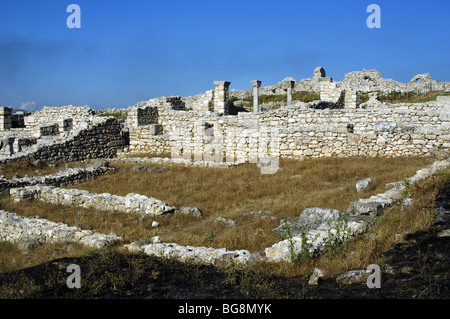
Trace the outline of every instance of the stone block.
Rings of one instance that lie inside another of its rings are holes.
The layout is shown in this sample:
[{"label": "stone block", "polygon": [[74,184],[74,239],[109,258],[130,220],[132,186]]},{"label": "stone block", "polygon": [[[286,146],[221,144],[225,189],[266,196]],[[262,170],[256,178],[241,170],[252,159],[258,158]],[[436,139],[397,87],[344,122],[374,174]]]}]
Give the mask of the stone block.
[{"label": "stone block", "polygon": [[149,127],[149,133],[152,135],[158,135],[162,134],[163,130],[163,126],[159,124],[150,124]]}]

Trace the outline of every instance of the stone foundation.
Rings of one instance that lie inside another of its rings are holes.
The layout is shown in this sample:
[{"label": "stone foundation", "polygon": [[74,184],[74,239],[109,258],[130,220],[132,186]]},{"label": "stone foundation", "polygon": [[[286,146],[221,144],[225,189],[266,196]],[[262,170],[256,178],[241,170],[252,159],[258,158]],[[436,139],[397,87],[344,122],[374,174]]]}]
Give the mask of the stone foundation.
[{"label": "stone foundation", "polygon": [[89,230],[82,230],[81,228],[60,223],[56,223],[45,219],[21,216],[14,213],[4,211],[0,211],[0,240],[4,241],[15,242],[31,241],[35,244],[58,243],[79,243],[90,247],[99,248],[103,248],[106,246],[122,242],[122,238],[113,233],[108,235],[102,234]]},{"label": "stone foundation", "polygon": [[106,193],[98,194],[94,194],[87,191],[74,189],[67,189],[43,185],[36,185],[34,186],[28,186],[20,188],[14,188],[10,190],[10,195],[15,201],[22,202],[26,202],[30,200],[38,200],[49,203],[59,205],[64,205],[75,206],[85,208],[91,208],[101,210],[114,212],[135,213],[147,216],[154,217],[174,212],[175,208],[165,204],[163,201],[137,194],[129,194],[125,196],[119,196]]}]

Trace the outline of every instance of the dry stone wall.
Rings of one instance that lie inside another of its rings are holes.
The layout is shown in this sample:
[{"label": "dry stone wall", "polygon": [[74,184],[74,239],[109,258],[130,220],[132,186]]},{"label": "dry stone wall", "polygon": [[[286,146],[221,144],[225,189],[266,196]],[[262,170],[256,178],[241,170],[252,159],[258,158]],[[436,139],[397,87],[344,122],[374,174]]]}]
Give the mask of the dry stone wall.
[{"label": "dry stone wall", "polygon": [[395,157],[404,156],[430,156],[436,151],[448,152],[450,145],[450,105],[440,102],[388,105],[382,104],[366,108],[330,109],[313,109],[312,104],[303,103],[265,113],[240,113],[236,116],[221,116],[210,112],[176,111],[165,108],[158,108],[158,123],[163,129],[156,135],[149,126],[139,126],[130,128],[130,152],[148,152],[172,154],[172,157],[180,157],[213,160],[224,158],[231,162],[238,160],[249,160],[271,156],[294,158],[318,157],[383,156]]},{"label": "dry stone wall", "polygon": [[[387,79],[383,78],[380,72],[376,70],[364,70],[350,72],[345,75],[343,80],[333,82],[339,90],[351,89],[355,91],[367,92],[378,91],[386,93],[397,91],[404,93],[408,92],[423,93],[427,93],[431,91],[446,91],[450,90],[450,82],[441,82],[433,79],[429,73],[419,74],[415,75],[409,82],[405,83],[399,82],[392,79]],[[304,91],[315,92],[320,92],[321,88],[321,81],[324,79],[329,79],[332,81],[331,77],[326,78],[326,73],[324,68],[320,66],[313,70],[313,77],[302,79],[298,81],[291,77],[288,77],[276,84],[261,87],[260,93],[269,95],[276,94],[285,94],[287,90],[287,81],[295,80],[294,92]],[[246,90],[233,90],[229,95],[240,99],[251,96],[251,89]]]},{"label": "dry stone wall", "polygon": [[38,200],[54,204],[74,206],[85,208],[93,208],[108,211],[114,211],[128,213],[136,213],[153,217],[175,212],[175,207],[170,206],[160,200],[142,195],[133,193],[125,196],[112,195],[108,193],[94,194],[84,190],[72,189],[67,189],[44,185],[36,185],[34,186],[28,186],[20,188],[14,188],[10,190],[10,195],[15,201],[24,202],[31,200]]},{"label": "dry stone wall", "polygon": [[19,152],[9,156],[0,157],[0,164],[22,161],[41,161],[58,162],[63,161],[72,162],[98,158],[109,158],[113,157],[117,154],[117,150],[124,145],[124,139],[122,135],[122,126],[116,118],[112,117],[108,118],[98,118],[94,120],[92,124],[83,129],[78,129],[71,135],[67,137],[63,136],[51,137],[48,139],[42,138],[26,152]]},{"label": "dry stone wall", "polygon": [[107,235],[95,232],[91,230],[84,230],[78,227],[54,222],[44,219],[33,217],[26,217],[0,210],[0,240],[12,242],[22,242],[31,241],[33,245],[51,243],[79,243],[91,247],[100,248],[117,243],[123,242],[122,238],[113,233]]},{"label": "dry stone wall", "polygon": [[[304,209],[298,218],[281,221],[280,226],[273,230],[284,239],[260,252],[250,253],[246,250],[236,250],[230,251],[225,248],[183,246],[175,243],[162,243],[159,238],[145,241],[133,242],[124,246],[132,252],[137,252],[168,259],[174,259],[184,262],[209,265],[238,264],[247,264],[260,261],[271,262],[293,262],[307,253],[311,256],[316,256],[322,253],[330,240],[334,237],[343,240],[350,240],[356,236],[365,233],[377,222],[377,218],[384,214],[385,210],[401,200],[403,191],[406,187],[404,181],[386,184],[386,191],[366,199],[362,199],[351,203],[347,211],[343,212],[335,209],[313,207]],[[412,185],[450,166],[450,159],[441,161],[437,161],[429,166],[418,171],[409,181]]]},{"label": "dry stone wall", "polygon": [[108,161],[96,160],[92,164],[88,163],[85,167],[77,167],[64,169],[56,173],[43,176],[26,176],[22,178],[14,178],[10,180],[6,179],[2,176],[0,176],[0,194],[11,189],[21,187],[36,185],[64,186],[76,184],[88,181],[96,178],[114,170],[114,168],[110,167]]},{"label": "dry stone wall", "polygon": [[44,125],[55,124],[62,120],[67,119],[72,119],[72,125],[74,129],[84,128],[86,122],[92,121],[95,115],[95,111],[90,108],[86,106],[75,106],[69,105],[71,106],[45,107],[38,111],[28,116],[26,116],[24,120],[27,130],[32,131],[39,127]]},{"label": "dry stone wall", "polygon": [[[403,180],[395,183],[388,183],[386,186],[387,190],[383,193],[377,194],[371,197],[352,202],[346,212],[341,212],[335,209],[313,208],[308,208],[302,211],[299,217],[293,220],[285,220],[274,230],[281,235],[286,234],[286,229],[290,229],[287,238],[265,249],[265,255],[266,261],[273,262],[292,261],[292,257],[299,258],[301,255],[306,253],[305,247],[311,255],[315,255],[319,254],[324,250],[327,238],[335,236],[340,236],[349,240],[355,236],[365,232],[376,223],[377,219],[390,207],[402,200],[402,194],[406,186]],[[431,165],[418,171],[415,175],[408,179],[410,184],[412,185],[434,174],[440,170],[447,168],[450,164],[450,160],[436,161]],[[338,227],[341,229],[340,233],[336,232]],[[307,242],[302,242],[306,239]]]},{"label": "dry stone wall", "polygon": [[[78,243],[92,247],[100,248],[122,242],[122,238],[113,233],[108,235],[95,232],[91,230],[84,230],[78,227],[54,222],[36,217],[29,217],[21,216],[12,212],[0,211],[0,240],[13,242],[17,242],[24,247],[30,248],[39,244],[52,243]],[[29,176],[22,178],[16,178],[9,180],[2,178],[0,180],[0,193],[8,191],[16,200],[25,201],[34,199],[35,194],[28,189],[55,189],[55,186],[69,185],[83,182],[105,174],[114,169],[109,166],[107,161],[97,160],[92,164],[88,163],[85,167],[67,168],[56,173],[45,176]],[[66,199],[65,189],[60,189],[64,199]]]}]

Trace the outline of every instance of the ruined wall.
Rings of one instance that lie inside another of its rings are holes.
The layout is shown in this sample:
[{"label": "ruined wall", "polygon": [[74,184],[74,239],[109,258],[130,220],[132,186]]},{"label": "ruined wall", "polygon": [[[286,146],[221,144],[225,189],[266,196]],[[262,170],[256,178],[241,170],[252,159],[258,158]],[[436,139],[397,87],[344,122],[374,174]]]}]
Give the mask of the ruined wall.
[{"label": "ruined wall", "polygon": [[88,107],[82,107],[74,106],[70,105],[71,106],[46,107],[32,114],[33,115],[26,116],[24,120],[26,128],[31,131],[37,126],[53,124],[57,123],[59,120],[68,119],[73,119],[72,125],[74,129],[81,128],[82,123],[92,120],[93,116],[95,115],[95,111]]},{"label": "ruined wall", "polygon": [[[380,91],[386,93],[395,91],[404,93],[408,92],[423,93],[427,93],[431,91],[450,91],[450,82],[441,82],[433,79],[429,73],[419,74],[415,75],[408,83],[399,82],[392,79],[386,79],[382,77],[381,73],[376,70],[369,70],[355,71],[347,73],[343,79],[339,81],[333,81],[332,77],[326,77],[326,72],[322,66],[315,68],[312,77],[303,79],[296,81],[293,77],[288,77],[274,85],[264,86],[260,88],[260,94],[265,94],[269,95],[278,94],[286,94],[288,81],[293,80],[295,84],[293,91],[296,92],[304,91],[315,92],[320,92],[323,79],[327,81],[328,79],[335,83],[335,87],[341,91],[347,89],[351,89],[355,91],[366,92],[373,92]],[[239,99],[243,99],[252,95],[252,90],[250,88],[246,90],[234,90],[230,92],[230,96]],[[183,98],[189,101],[190,98]]]},{"label": "ruined wall", "polygon": [[21,152],[8,156],[0,157],[0,164],[15,162],[23,160],[30,161],[37,161],[35,160],[55,162],[64,161],[70,162],[98,158],[110,158],[116,156],[118,147],[124,146],[124,140],[122,134],[122,126],[116,118],[103,118],[95,119],[93,123],[87,128],[76,131],[73,136],[65,137],[60,137],[48,141],[48,143],[44,140],[34,146],[29,150],[25,152]]},{"label": "ruined wall", "polygon": [[152,217],[174,212],[175,208],[160,200],[142,195],[133,193],[125,196],[114,195],[106,193],[94,194],[84,190],[72,189],[67,189],[44,185],[36,185],[19,188],[10,189],[10,195],[15,201],[24,202],[31,200],[38,200],[49,203],[61,205],[67,205],[88,208],[93,208],[106,211],[142,214]]},{"label": "ruined wall", "polygon": [[252,159],[271,155],[291,158],[345,156],[426,156],[437,150],[450,150],[450,106],[437,102],[416,104],[399,104],[394,106],[384,105],[363,109],[359,108],[337,109],[317,109],[294,107],[256,114],[250,113],[241,113],[237,116],[218,116],[211,112],[175,111],[166,109],[158,109],[159,115],[158,123],[163,126],[162,133],[153,134],[148,126],[141,126],[130,129],[130,152],[139,152],[169,153],[176,156],[196,155],[213,158],[219,154],[236,159]]},{"label": "ruined wall", "polygon": [[67,168],[56,173],[43,176],[28,176],[21,178],[14,178],[10,180],[5,179],[3,176],[0,176],[0,194],[11,189],[16,188],[37,185],[64,186],[76,184],[85,182],[106,174],[114,169],[110,167],[108,161],[99,160],[95,160],[93,164],[88,164],[84,167]]},{"label": "ruined wall", "polygon": [[14,242],[27,242],[33,245],[48,243],[79,243],[91,247],[102,248],[111,244],[123,242],[122,238],[113,233],[107,235],[95,232],[91,230],[83,230],[78,227],[50,221],[50,220],[32,217],[26,217],[0,210],[0,240]]}]

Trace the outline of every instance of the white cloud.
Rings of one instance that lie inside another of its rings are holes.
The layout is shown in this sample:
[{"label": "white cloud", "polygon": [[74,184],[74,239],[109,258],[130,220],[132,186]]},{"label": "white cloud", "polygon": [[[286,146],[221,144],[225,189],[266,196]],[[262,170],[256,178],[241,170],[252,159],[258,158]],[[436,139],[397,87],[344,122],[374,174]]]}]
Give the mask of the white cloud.
[{"label": "white cloud", "polygon": [[36,110],[37,106],[36,108],[36,102],[32,101],[30,102],[26,102],[22,103],[20,107],[18,108],[21,110],[32,111]]}]

